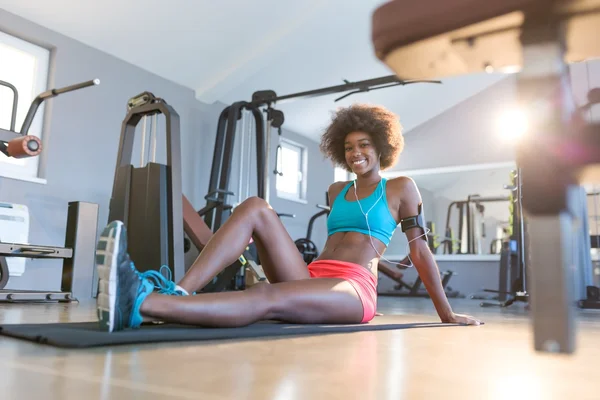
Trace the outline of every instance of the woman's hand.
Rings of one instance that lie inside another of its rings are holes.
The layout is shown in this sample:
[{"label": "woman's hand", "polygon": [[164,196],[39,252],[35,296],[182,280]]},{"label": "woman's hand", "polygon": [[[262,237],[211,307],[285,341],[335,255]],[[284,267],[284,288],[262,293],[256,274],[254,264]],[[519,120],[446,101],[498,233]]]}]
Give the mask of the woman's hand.
[{"label": "woman's hand", "polygon": [[462,314],[453,314],[451,317],[442,321],[444,323],[454,323],[470,325],[481,325],[485,324],[481,321],[471,316]]}]

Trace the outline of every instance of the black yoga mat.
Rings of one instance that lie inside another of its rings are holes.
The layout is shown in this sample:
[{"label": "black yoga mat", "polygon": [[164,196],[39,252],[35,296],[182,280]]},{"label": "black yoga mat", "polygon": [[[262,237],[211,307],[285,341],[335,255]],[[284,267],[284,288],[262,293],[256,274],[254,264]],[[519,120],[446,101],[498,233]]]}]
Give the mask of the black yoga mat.
[{"label": "black yoga mat", "polygon": [[449,326],[454,325],[437,323],[389,324],[378,324],[374,323],[349,325],[311,325],[289,324],[267,321],[243,327],[233,328],[209,328],[195,327],[172,324],[153,324],[143,325],[140,329],[122,331],[110,333],[100,330],[98,322],[59,323],[39,324],[14,324],[0,325],[0,335],[21,339],[41,344],[64,348],[83,348],[132,344],[233,339],[271,337],[297,335],[307,335],[354,332]]}]

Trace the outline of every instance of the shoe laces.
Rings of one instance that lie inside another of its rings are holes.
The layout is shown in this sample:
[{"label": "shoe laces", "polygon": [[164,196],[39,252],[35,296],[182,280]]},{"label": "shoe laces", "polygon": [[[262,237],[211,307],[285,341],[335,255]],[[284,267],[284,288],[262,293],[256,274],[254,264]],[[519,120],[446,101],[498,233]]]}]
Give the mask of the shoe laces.
[{"label": "shoe laces", "polygon": [[176,283],[172,279],[172,275],[171,271],[169,267],[165,265],[161,266],[160,271],[153,270],[149,270],[144,272],[140,272],[136,270],[132,261],[131,267],[141,279],[145,279],[149,281],[154,285],[154,289],[160,294],[175,295],[180,296],[184,293],[176,289]]}]

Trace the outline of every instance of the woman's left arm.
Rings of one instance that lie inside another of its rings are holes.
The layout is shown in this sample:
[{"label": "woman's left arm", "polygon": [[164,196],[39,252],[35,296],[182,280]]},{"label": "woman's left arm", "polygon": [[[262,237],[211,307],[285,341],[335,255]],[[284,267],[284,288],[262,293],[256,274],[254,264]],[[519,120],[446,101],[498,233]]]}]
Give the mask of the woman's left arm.
[{"label": "woman's left arm", "polygon": [[[429,295],[442,322],[454,322],[454,313],[449,303],[443,287],[438,266],[432,254],[429,249],[427,242],[419,238],[410,243],[410,258]],[[409,240],[421,234],[420,229],[415,229],[408,230],[406,233]]]},{"label": "woman's left arm", "polygon": [[[442,322],[447,323],[461,323],[479,325],[481,322],[472,317],[454,313],[446,295],[443,287],[439,269],[434,257],[430,250],[426,239],[424,227],[423,229],[417,228],[408,229],[405,233],[409,241],[410,257],[427,291]],[[419,206],[422,202],[421,196],[415,183],[412,179],[403,177],[404,178],[397,178],[400,191],[401,201],[399,208],[400,219],[418,215]]]}]

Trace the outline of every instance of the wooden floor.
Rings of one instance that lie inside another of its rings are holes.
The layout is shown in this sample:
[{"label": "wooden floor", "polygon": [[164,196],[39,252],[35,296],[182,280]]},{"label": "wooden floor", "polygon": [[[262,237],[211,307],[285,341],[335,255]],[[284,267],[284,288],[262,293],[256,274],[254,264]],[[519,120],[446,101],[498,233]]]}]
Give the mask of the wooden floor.
[{"label": "wooden floor", "polygon": [[[486,399],[565,400],[600,399],[600,313],[590,311],[582,312],[579,319],[578,352],[571,356],[540,354],[533,351],[527,312],[520,304],[507,309],[480,309],[476,300],[457,299],[452,301],[455,311],[469,313],[485,319],[486,325],[478,327],[421,328],[259,340],[232,340],[195,343],[177,343],[77,350],[66,350],[0,337],[0,396],[1,400],[24,399],[104,399],[236,399],[284,400],[309,399]],[[94,304],[49,305],[0,305],[0,323],[28,323],[95,320]],[[374,323],[405,322],[438,322],[428,299],[381,297],[378,310],[386,314]]]}]

